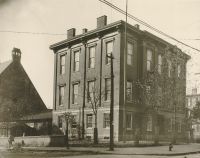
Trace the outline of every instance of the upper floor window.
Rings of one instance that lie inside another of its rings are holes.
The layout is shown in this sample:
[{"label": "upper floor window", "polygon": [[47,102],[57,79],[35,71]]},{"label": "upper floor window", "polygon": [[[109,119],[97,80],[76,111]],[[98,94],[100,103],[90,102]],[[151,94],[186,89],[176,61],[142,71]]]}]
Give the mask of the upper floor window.
[{"label": "upper floor window", "polygon": [[162,70],[162,57],[159,53],[158,58],[158,73],[161,74]]},{"label": "upper floor window", "polygon": [[64,88],[65,90],[64,86],[59,86],[59,104],[61,107],[64,103]]},{"label": "upper floor window", "polygon": [[158,106],[161,106],[162,104],[162,99],[163,93],[162,95],[162,90],[161,86],[158,86],[158,93],[157,91],[158,95]]},{"label": "upper floor window", "polygon": [[95,81],[89,81],[88,84],[88,102],[89,102],[94,99],[95,87]]},{"label": "upper floor window", "polygon": [[133,92],[132,85],[133,87],[132,82],[128,81],[127,81],[126,94],[127,101],[132,101],[133,99],[133,93],[132,90]]},{"label": "upper floor window", "polygon": [[181,71],[181,65],[179,63],[177,69],[178,69],[177,72],[178,70],[177,74],[179,78],[180,77]]},{"label": "upper floor window", "polygon": [[78,94],[79,84],[77,83],[73,85],[73,89],[72,102],[74,104],[78,103]]},{"label": "upper floor window", "polygon": [[172,69],[172,64],[170,60],[168,60],[168,77],[171,77],[172,73],[171,75]]},{"label": "upper floor window", "polygon": [[128,129],[132,129],[132,114],[133,113],[129,112],[127,113],[126,114],[126,128]]},{"label": "upper floor window", "polygon": [[110,64],[111,60],[108,56],[112,56],[111,55],[113,52],[113,41],[110,41],[106,43],[106,64]]},{"label": "upper floor window", "polygon": [[127,64],[129,65],[133,65],[133,44],[131,43],[127,43]]},{"label": "upper floor window", "polygon": [[152,65],[152,55],[153,53],[151,49],[147,49],[147,71],[151,71]]},{"label": "upper floor window", "polygon": [[65,72],[65,55],[61,55],[60,58],[60,74],[64,74]]},{"label": "upper floor window", "polygon": [[104,113],[103,122],[103,128],[109,128],[110,126],[110,114],[108,113]]},{"label": "upper floor window", "polygon": [[105,81],[105,99],[106,101],[110,100],[111,94],[111,79],[110,78],[106,78]]},{"label": "upper floor window", "polygon": [[79,51],[75,51],[74,54],[74,71],[79,71],[79,62],[80,58],[79,60],[80,51],[78,50]]},{"label": "upper floor window", "polygon": [[88,128],[92,128],[92,118],[93,118],[92,114],[87,114],[86,117],[86,127]]},{"label": "upper floor window", "polygon": [[96,47],[94,46],[90,47],[89,48],[89,68],[94,68],[95,66],[95,55]]}]

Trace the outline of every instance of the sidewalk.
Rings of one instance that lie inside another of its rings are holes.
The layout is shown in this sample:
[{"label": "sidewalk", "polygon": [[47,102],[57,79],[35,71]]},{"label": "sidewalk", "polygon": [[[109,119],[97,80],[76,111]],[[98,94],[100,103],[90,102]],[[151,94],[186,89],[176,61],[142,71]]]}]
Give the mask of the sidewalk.
[{"label": "sidewalk", "polygon": [[108,148],[102,147],[70,147],[70,149],[66,149],[65,147],[26,147],[22,148],[25,150],[32,151],[37,151],[56,152],[78,152],[98,154],[105,154],[124,155],[160,155],[165,156],[182,155],[191,154],[200,153],[200,144],[187,144],[185,145],[174,145],[174,147],[172,151],[170,151],[168,150],[168,146],[164,146],[148,147],[127,147],[115,148],[114,151],[109,151]]}]

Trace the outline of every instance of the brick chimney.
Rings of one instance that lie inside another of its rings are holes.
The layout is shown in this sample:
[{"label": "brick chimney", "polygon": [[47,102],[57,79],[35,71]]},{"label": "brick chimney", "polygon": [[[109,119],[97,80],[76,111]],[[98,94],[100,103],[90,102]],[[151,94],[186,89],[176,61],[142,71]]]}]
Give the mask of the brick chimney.
[{"label": "brick chimney", "polygon": [[21,58],[21,50],[19,48],[15,48],[15,46],[12,51],[12,57],[13,61],[15,61],[20,62]]},{"label": "brick chimney", "polygon": [[140,25],[138,24],[133,25],[138,29],[140,29]]},{"label": "brick chimney", "polygon": [[88,32],[88,30],[89,29],[85,28],[81,30],[83,31],[82,32],[83,34]]},{"label": "brick chimney", "polygon": [[75,35],[76,29],[74,28],[70,28],[72,29],[67,30],[67,39],[71,39],[71,38],[75,37]]},{"label": "brick chimney", "polygon": [[105,15],[102,16],[97,18],[97,28],[101,28],[107,25],[107,16]]}]

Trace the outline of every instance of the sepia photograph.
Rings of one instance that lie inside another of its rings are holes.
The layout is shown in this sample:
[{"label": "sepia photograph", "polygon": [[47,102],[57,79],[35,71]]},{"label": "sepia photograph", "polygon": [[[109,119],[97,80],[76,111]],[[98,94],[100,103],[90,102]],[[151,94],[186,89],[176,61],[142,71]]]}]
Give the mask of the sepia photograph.
[{"label": "sepia photograph", "polygon": [[65,158],[69,157],[80,158],[195,158],[200,158],[200,13],[200,0],[0,0],[0,158]]}]

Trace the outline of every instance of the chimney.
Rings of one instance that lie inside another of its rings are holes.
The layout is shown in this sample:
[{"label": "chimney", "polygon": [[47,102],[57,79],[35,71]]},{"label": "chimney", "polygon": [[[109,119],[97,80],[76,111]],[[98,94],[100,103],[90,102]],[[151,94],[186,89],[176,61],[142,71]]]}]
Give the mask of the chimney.
[{"label": "chimney", "polygon": [[83,31],[82,32],[83,34],[88,32],[88,30],[89,29],[85,28],[81,30]]},{"label": "chimney", "polygon": [[97,18],[97,28],[101,28],[107,25],[107,16],[105,15],[102,16]]},{"label": "chimney", "polygon": [[21,58],[21,50],[17,48],[14,47],[12,51],[12,57],[13,61],[15,61],[20,62]]},{"label": "chimney", "polygon": [[67,30],[67,39],[71,39],[71,38],[75,37],[75,35],[76,29],[74,28],[70,28],[72,29]]},{"label": "chimney", "polygon": [[138,29],[140,29],[140,25],[138,24],[133,25]]}]

